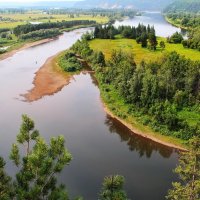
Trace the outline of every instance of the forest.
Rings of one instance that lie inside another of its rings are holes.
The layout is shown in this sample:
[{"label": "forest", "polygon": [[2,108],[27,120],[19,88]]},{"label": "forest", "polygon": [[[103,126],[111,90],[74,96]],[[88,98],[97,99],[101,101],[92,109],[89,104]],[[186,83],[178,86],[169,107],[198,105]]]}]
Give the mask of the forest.
[{"label": "forest", "polygon": [[[179,112],[185,109],[194,110],[199,113],[200,93],[200,62],[192,61],[174,52],[164,54],[161,59],[153,62],[146,62],[142,61],[137,67],[135,63],[134,59],[131,55],[121,50],[112,52],[111,59],[105,62],[105,57],[102,52],[94,52],[90,47],[87,40],[83,39],[72,46],[72,50],[91,64],[92,69],[94,69],[98,80],[102,88],[103,95],[112,95],[112,91],[117,91],[118,95],[123,98],[129,108],[129,115],[143,116],[143,124],[149,126],[154,130],[166,135],[170,135],[179,138],[183,140],[187,140],[200,133],[200,124],[191,124],[179,117]],[[120,112],[116,114],[123,118],[128,117]],[[113,106],[112,110],[114,113],[117,108]]]},{"label": "forest", "polygon": [[61,29],[70,28],[74,26],[83,25],[93,25],[97,23],[95,21],[85,20],[77,20],[75,21],[65,21],[59,22],[43,23],[35,25],[31,24],[20,25],[13,29],[13,33],[17,36],[21,35],[22,34],[26,34],[30,32],[39,30],[44,29],[58,28]]}]

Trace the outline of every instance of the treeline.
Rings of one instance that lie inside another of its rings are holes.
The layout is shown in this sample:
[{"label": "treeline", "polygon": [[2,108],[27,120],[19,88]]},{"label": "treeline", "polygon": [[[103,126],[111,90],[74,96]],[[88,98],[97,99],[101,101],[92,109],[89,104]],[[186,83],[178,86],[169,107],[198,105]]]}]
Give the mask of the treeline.
[{"label": "treeline", "polygon": [[167,37],[167,42],[170,43],[179,44],[177,43],[182,43],[183,47],[188,48],[195,49],[200,51],[200,28],[198,28],[191,30],[188,34],[188,38],[186,39],[183,38],[182,34],[177,32],[172,35],[173,36]]},{"label": "treeline", "polygon": [[33,31],[26,34],[19,35],[21,36],[18,38],[24,40],[28,39],[32,39],[32,38],[36,39],[39,38],[37,39],[49,38],[57,36],[61,33],[59,30],[60,29],[40,29],[42,30]]},{"label": "treeline", "polygon": [[96,26],[94,32],[94,38],[107,39],[114,39],[116,35],[120,34],[123,38],[136,39],[137,43],[141,43],[141,46],[144,47],[148,47],[153,50],[156,50],[157,43],[158,44],[154,27],[150,27],[150,25],[147,26],[140,24],[136,27],[128,26],[120,26],[117,28],[111,25],[105,26]]},{"label": "treeline", "polygon": [[[165,135],[169,135],[186,140],[193,137],[194,133],[200,133],[200,124],[192,125],[182,118],[179,117],[178,113],[185,108],[189,108],[200,109],[200,63],[189,60],[184,57],[179,55],[175,51],[164,55],[161,60],[154,62],[147,63],[143,61],[140,65],[136,67],[133,57],[126,53],[121,51],[114,51],[109,61],[105,63],[104,54],[102,57],[102,52],[94,52],[89,46],[86,40],[82,40],[77,42],[72,48],[76,53],[80,55],[86,60],[91,63],[92,68],[95,70],[97,78],[105,96],[113,95],[111,94],[115,91],[125,101],[128,107],[128,114],[139,117],[143,124],[151,126],[156,131],[158,131]],[[122,113],[115,111],[117,110],[116,106],[112,107],[113,102],[110,102],[113,111],[119,116],[123,118],[127,118],[127,113]],[[114,101],[117,101],[116,96]]]},{"label": "treeline", "polygon": [[96,21],[88,20],[76,20],[72,21],[68,21],[56,22],[43,23],[35,25],[31,24],[20,25],[15,28],[14,27],[13,33],[17,36],[24,34],[26,34],[30,32],[37,31],[43,29],[48,29],[57,28],[61,29],[70,28],[74,26],[83,25],[92,25],[96,24]]},{"label": "treeline", "polygon": [[185,28],[194,28],[200,26],[200,18],[199,14],[194,13],[182,12],[168,12],[166,15],[168,19],[174,23],[176,25],[178,25]]},{"label": "treeline", "polygon": [[183,46],[187,48],[196,49],[200,51],[200,27],[198,28],[197,28],[189,32],[188,39],[187,39],[183,41],[182,42]]},{"label": "treeline", "polygon": [[132,9],[103,9],[99,8],[93,9],[75,9],[71,8],[69,9],[50,9],[46,11],[47,13],[52,15],[59,14],[66,14],[75,16],[86,15],[92,15],[93,17],[97,16],[108,17],[110,20],[111,21],[118,19],[122,19],[124,17],[128,17],[132,18],[136,15],[136,11]]}]

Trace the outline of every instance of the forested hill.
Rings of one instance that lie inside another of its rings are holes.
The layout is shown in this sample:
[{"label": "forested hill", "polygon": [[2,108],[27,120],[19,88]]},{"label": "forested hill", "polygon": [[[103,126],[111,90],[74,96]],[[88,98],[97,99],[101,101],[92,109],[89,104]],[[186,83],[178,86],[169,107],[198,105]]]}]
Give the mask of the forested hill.
[{"label": "forested hill", "polygon": [[165,12],[171,12],[182,11],[200,13],[200,0],[176,0],[176,1],[172,3],[166,7]]},{"label": "forested hill", "polygon": [[174,0],[135,0],[84,0],[86,1],[79,2],[75,5],[78,6],[80,6],[86,8],[93,8],[97,7],[102,8],[132,8],[142,10],[161,10],[174,1]]}]

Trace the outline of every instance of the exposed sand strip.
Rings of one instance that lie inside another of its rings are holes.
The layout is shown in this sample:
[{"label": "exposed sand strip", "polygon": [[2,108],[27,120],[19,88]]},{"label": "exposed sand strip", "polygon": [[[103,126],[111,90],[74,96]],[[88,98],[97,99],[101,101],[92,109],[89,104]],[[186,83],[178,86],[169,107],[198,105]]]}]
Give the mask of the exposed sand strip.
[{"label": "exposed sand strip", "polygon": [[62,89],[63,87],[69,83],[72,76],[67,74],[64,74],[60,71],[55,69],[57,68],[56,58],[58,54],[49,58],[48,58],[44,65],[37,71],[34,79],[33,82],[34,87],[27,93],[22,95],[25,99],[26,101],[31,102],[35,101],[42,98],[44,96],[48,95],[52,95],[56,93]]},{"label": "exposed sand strip", "polygon": [[124,120],[118,117],[112,113],[109,109],[103,102],[102,100],[102,102],[103,106],[105,111],[108,115],[122,123],[124,125],[131,130],[132,133],[149,139],[160,144],[162,144],[168,147],[169,147],[182,151],[188,151],[187,149],[175,144],[169,142],[163,141],[164,140],[157,138],[159,137],[154,136],[150,133],[146,132],[143,132],[132,125],[128,123]]}]

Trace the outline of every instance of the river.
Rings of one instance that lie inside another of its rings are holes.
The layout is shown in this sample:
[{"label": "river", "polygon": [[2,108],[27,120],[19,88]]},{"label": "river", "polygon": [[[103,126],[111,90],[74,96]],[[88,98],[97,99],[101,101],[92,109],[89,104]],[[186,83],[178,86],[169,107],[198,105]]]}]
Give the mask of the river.
[{"label": "river", "polygon": [[148,24],[155,27],[156,34],[157,36],[166,37],[170,36],[177,31],[178,32],[182,32],[184,36],[185,32],[186,31],[181,30],[181,29],[174,26],[173,26],[166,21],[163,15],[159,12],[151,12],[145,11],[147,12],[143,12],[141,16],[136,16],[132,19],[128,19],[121,21],[116,21],[114,25],[117,27],[123,25],[138,26],[139,23],[147,26]]},{"label": "river", "polygon": [[[178,154],[175,150],[140,137],[133,134],[123,125],[106,114],[101,103],[99,90],[95,80],[91,74],[87,73],[82,73],[75,75],[70,84],[54,95],[46,96],[39,100],[31,103],[25,102],[20,94],[24,94],[33,87],[32,83],[35,73],[44,63],[51,56],[69,47],[89,29],[80,29],[71,32],[65,33],[57,39],[48,43],[40,45],[18,52],[13,56],[4,60],[0,61],[0,89],[1,93],[0,104],[0,126],[1,130],[0,135],[0,146],[1,156],[8,157],[11,144],[15,141],[21,121],[21,115],[25,113],[29,115],[35,122],[36,128],[40,130],[41,135],[48,141],[52,136],[56,136],[61,134],[65,135],[67,147],[73,156],[72,162],[65,169],[59,177],[59,181],[65,184],[69,192],[70,196],[74,197],[79,195],[83,196],[85,200],[95,200],[101,188],[101,184],[104,177],[111,174],[120,174],[124,176],[126,180],[125,187],[129,198],[135,200],[164,200],[168,190],[171,186],[171,182],[177,178],[172,171],[175,167],[177,163]],[[6,168],[11,176],[15,172],[9,160]]]}]

